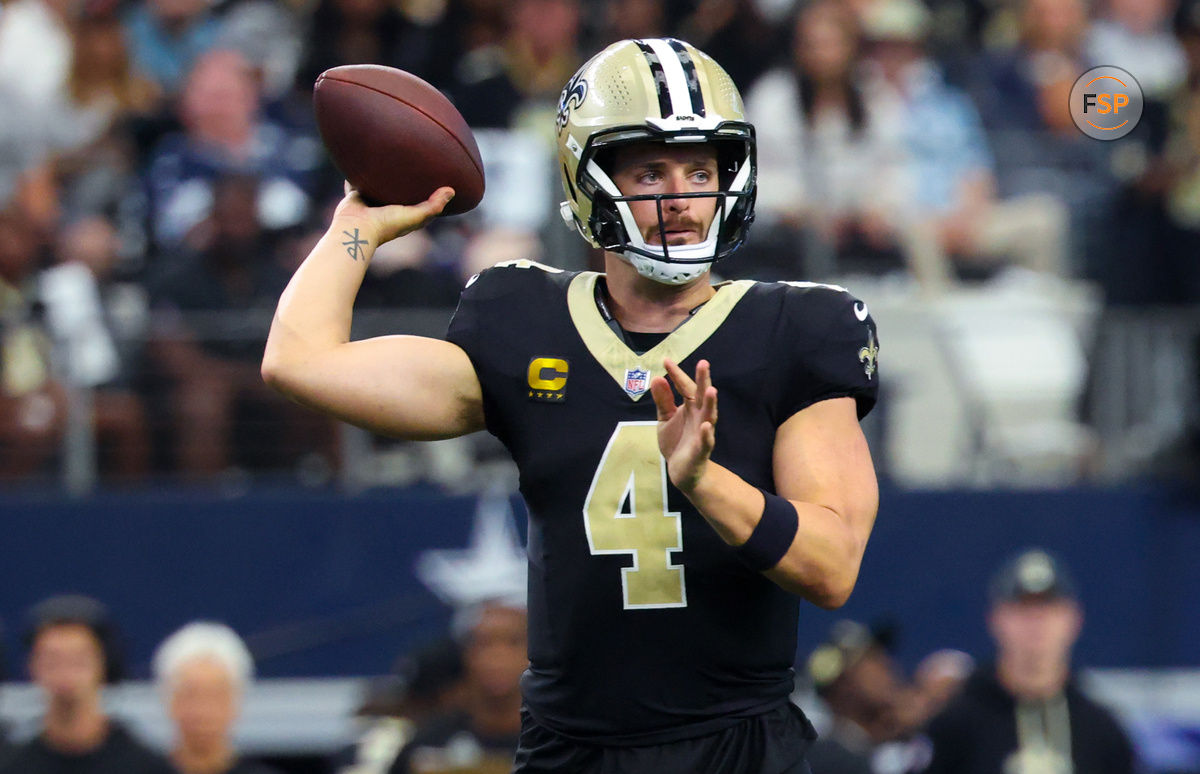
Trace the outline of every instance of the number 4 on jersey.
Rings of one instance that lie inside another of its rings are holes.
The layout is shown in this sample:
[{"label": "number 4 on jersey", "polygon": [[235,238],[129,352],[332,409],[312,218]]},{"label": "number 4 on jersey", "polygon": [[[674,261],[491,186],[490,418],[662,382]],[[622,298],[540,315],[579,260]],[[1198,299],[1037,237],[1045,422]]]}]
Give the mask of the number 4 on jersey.
[{"label": "number 4 on jersey", "polygon": [[620,422],[610,438],[592,481],[584,506],[585,529],[592,555],[627,554],[633,557],[633,565],[620,570],[625,609],[683,607],[687,604],[683,565],[671,563],[671,552],[682,549],[681,514],[667,511],[667,470],[657,444],[657,422]]}]

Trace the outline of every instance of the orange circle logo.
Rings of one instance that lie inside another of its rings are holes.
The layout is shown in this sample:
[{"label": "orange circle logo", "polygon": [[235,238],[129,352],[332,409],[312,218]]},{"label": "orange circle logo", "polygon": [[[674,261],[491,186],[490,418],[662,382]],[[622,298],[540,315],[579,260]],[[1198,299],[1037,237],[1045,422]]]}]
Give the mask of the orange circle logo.
[{"label": "orange circle logo", "polygon": [[1089,70],[1079,77],[1072,88],[1070,96],[1070,112],[1075,125],[1087,136],[1100,140],[1114,140],[1128,135],[1137,125],[1143,112],[1144,100],[1140,86],[1134,77],[1123,69],[1112,66],[1100,66]]}]

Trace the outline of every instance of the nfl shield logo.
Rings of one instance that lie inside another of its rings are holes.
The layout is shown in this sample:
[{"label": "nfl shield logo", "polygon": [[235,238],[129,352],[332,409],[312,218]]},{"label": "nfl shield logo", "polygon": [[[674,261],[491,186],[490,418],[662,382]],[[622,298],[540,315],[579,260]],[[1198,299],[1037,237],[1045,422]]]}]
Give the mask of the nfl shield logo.
[{"label": "nfl shield logo", "polygon": [[649,379],[649,375],[646,370],[638,368],[626,369],[625,380],[625,390],[629,396],[636,399],[646,392],[648,388]]}]

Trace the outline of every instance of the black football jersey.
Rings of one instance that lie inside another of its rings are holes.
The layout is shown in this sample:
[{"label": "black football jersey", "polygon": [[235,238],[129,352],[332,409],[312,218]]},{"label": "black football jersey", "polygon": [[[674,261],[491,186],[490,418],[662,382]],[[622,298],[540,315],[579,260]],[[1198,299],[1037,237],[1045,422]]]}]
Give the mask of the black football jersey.
[{"label": "black football jersey", "polygon": [[877,337],[866,306],[839,288],[808,283],[727,282],[677,330],[640,356],[604,320],[596,301],[597,273],[568,273],[521,260],[483,271],[463,292],[447,337],[468,353],[481,383],[487,428],[505,444],[515,460],[529,514],[529,669],[521,682],[526,704],[535,720],[559,734],[600,744],[650,744],[708,733],[784,703],[792,689],[800,600],[744,565],[669,480],[656,438],[656,411],[648,386],[668,356],[691,374],[700,358],[710,360],[720,413],[712,458],[755,486],[774,492],[772,455],[776,429],[793,414],[818,401],[847,395],[856,399],[860,417],[869,411],[877,396]]}]

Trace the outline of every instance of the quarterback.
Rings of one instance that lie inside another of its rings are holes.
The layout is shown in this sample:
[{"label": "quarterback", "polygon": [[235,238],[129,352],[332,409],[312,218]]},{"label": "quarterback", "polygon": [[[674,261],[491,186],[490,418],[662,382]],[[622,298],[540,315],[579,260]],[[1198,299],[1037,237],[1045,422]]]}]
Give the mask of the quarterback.
[{"label": "quarterback", "polygon": [[742,243],[753,217],[756,179],[755,136],[734,83],[716,61],[679,39],[616,42],[588,61],[565,86],[557,114],[558,152],[565,194],[562,215],[589,243],[605,250],[605,273],[573,273],[522,261],[489,268],[467,283],[445,341],[404,335],[349,342],[352,306],[367,262],[348,259],[341,244],[347,231],[375,246],[426,224],[454,195],[444,188],[417,206],[367,207],[352,189],[340,203],[328,233],[299,268],[279,302],[262,365],[267,382],[301,403],[378,432],[410,439],[439,439],[486,429],[502,440],[516,461],[529,514],[529,667],[522,681],[524,705],[516,772],[807,773],[804,756],[813,728],[790,700],[801,599],[829,609],[843,605],[855,584],[878,504],[876,477],[859,421],[872,407],[878,386],[876,330],[866,306],[840,288],[809,283],[712,282],[710,269]]}]

